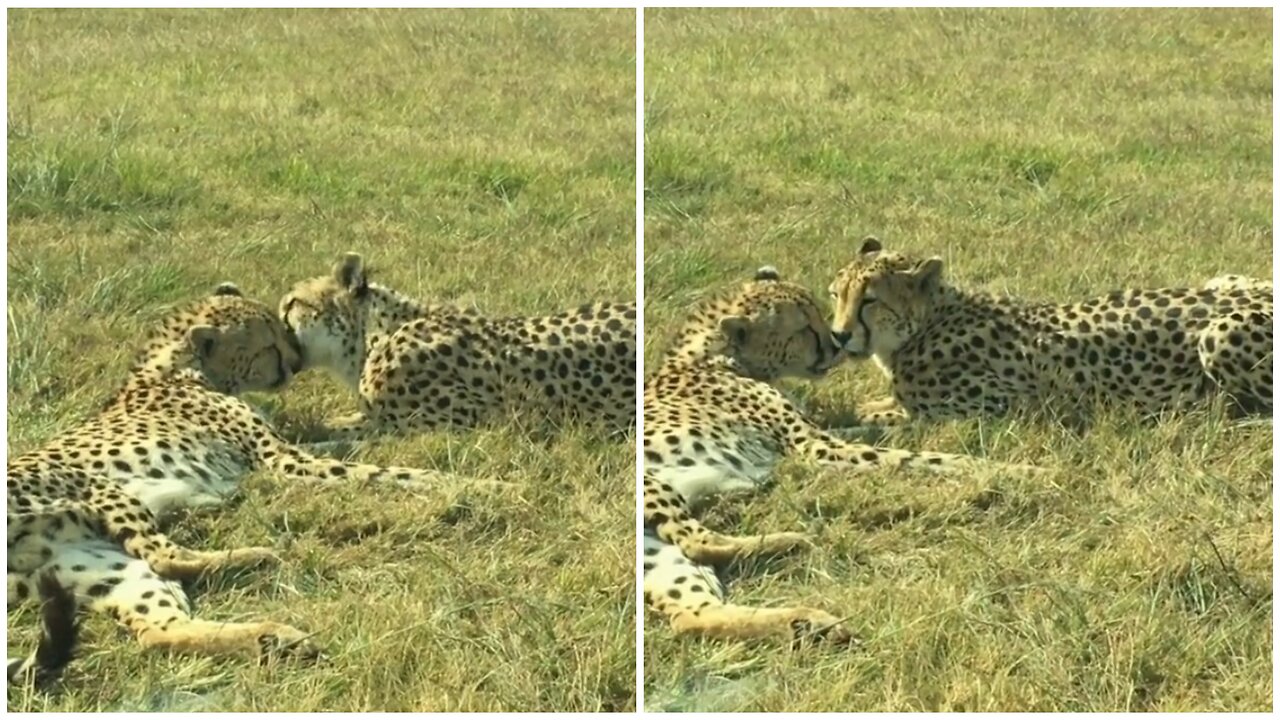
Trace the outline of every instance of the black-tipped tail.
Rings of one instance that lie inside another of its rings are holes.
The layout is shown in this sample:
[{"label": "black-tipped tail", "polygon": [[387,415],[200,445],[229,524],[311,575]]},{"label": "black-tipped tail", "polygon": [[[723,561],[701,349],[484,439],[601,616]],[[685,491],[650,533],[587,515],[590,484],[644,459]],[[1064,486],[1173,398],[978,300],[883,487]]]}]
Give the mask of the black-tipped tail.
[{"label": "black-tipped tail", "polygon": [[61,585],[52,572],[46,572],[37,579],[37,589],[41,602],[42,637],[35,652],[27,658],[8,660],[7,675],[9,683],[24,682],[29,676],[36,687],[44,687],[58,678],[65,667],[73,658],[78,636],[79,626],[74,593]]}]

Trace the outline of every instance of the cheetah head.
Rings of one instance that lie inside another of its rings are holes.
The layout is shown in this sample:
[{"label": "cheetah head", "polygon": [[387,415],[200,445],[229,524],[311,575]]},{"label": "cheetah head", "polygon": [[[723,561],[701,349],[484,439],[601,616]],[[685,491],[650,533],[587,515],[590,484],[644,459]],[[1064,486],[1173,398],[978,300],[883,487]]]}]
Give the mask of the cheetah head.
[{"label": "cheetah head", "polygon": [[368,277],[361,256],[355,253],[346,253],[336,264],[329,275],[312,278],[297,283],[279,302],[279,316],[288,328],[296,334],[302,349],[304,368],[327,368],[352,387],[357,387],[363,364],[363,305],[370,297]]},{"label": "cheetah head", "polygon": [[729,304],[728,309],[719,319],[719,328],[724,337],[725,351],[749,376],[765,380],[787,377],[819,378],[840,361],[840,354],[821,310],[811,292],[803,286],[782,280],[776,269],[768,265],[760,269]]},{"label": "cheetah head", "polygon": [[194,311],[183,313],[171,321],[169,335],[178,330],[189,350],[194,368],[218,391],[231,394],[254,391],[273,391],[283,388],[302,367],[301,354],[295,337],[266,305],[244,297],[234,285],[225,282],[216,289],[213,295],[195,306]]},{"label": "cheetah head", "polygon": [[894,252],[884,250],[877,238],[869,237],[864,240],[857,257],[839,272],[829,288],[834,306],[832,326],[836,341],[851,356],[872,356],[887,357],[918,331],[929,313],[941,285],[943,262],[937,257],[919,260]]}]

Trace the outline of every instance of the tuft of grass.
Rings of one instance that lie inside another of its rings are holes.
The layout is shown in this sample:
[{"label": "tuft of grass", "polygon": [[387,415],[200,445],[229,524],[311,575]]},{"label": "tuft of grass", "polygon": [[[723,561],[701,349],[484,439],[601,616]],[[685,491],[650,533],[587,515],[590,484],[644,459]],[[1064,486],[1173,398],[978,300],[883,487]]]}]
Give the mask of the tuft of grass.
[{"label": "tuft of grass", "polygon": [[663,151],[657,149],[645,152],[645,205],[647,213],[665,213],[678,217],[688,219],[703,212],[712,196],[732,182],[731,173],[726,165],[718,165],[702,161],[700,152],[694,147],[671,147]]},{"label": "tuft of grass", "polygon": [[[295,281],[326,272],[345,250],[362,252],[382,282],[425,299],[472,301],[493,314],[542,314],[590,301],[634,299],[635,32],[633,11],[36,11],[9,12],[8,443],[11,454],[29,451],[93,413],[121,380],[140,338],[169,306],[205,294],[225,279],[272,306]],[[146,653],[103,616],[86,619],[83,651],[52,695],[10,687],[9,710],[96,711],[623,711],[635,708],[634,453],[628,442],[606,442],[579,427],[537,434],[516,418],[485,430],[380,439],[351,450],[360,460],[444,470],[505,481],[500,490],[449,484],[427,500],[371,487],[306,492],[265,474],[250,477],[233,506],[177,518],[170,534],[195,548],[274,545],[285,560],[279,569],[206,579],[191,588],[201,619],[272,619],[315,631],[329,658],[311,667]],[[251,399],[281,426],[306,427],[355,407],[349,392],[324,376],[305,374],[283,393]],[[28,652],[37,640],[36,613],[22,606],[8,615],[10,649]]]},{"label": "tuft of grass", "polygon": [[200,192],[200,186],[196,178],[138,152],[122,151],[113,146],[97,146],[91,142],[73,147],[45,146],[13,147],[15,158],[11,159],[8,178],[11,218],[20,219],[45,215],[74,215],[84,213],[118,213],[159,212],[176,208],[188,202]]},{"label": "tuft of grass", "polygon": [[[1271,17],[1269,10],[658,10],[646,12],[645,95],[658,100],[646,116],[646,225],[646,360],[651,364],[700,292],[748,278],[757,266],[771,263],[824,298],[826,286],[868,233],[910,253],[942,256],[954,282],[1063,303],[1120,287],[1194,284],[1227,271],[1269,278],[1272,258]],[[855,476],[785,463],[772,490],[751,500],[720,503],[705,513],[711,528],[743,534],[805,529],[818,537],[810,554],[734,568],[730,595],[750,605],[807,604],[844,616],[866,643],[859,652],[677,639],[658,616],[646,617],[644,682],[648,709],[680,711],[1266,711],[1272,707],[1272,434],[1270,425],[1237,427],[1215,406],[1151,423],[1121,409],[1103,412],[1083,431],[1052,414],[907,427],[883,440],[893,446],[961,452],[1054,468],[1048,478],[1031,480],[980,472],[954,479],[885,473]],[[859,401],[887,394],[887,382],[871,365],[849,364],[821,383],[789,384],[821,417],[840,418]]]},{"label": "tuft of grass", "polygon": [[530,181],[517,170],[499,165],[479,171],[475,173],[475,182],[478,188],[505,204],[511,205]]}]

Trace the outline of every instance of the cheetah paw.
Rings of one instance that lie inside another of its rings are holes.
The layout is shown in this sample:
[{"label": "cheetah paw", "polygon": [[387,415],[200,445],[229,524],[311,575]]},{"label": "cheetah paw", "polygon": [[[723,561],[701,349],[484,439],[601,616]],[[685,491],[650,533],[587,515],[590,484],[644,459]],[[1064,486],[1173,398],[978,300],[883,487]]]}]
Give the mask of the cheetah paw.
[{"label": "cheetah paw", "polygon": [[719,565],[752,556],[781,554],[800,549],[808,549],[813,547],[813,541],[808,534],[796,532],[783,532],[747,537],[710,537],[699,543],[689,545],[683,548],[687,557],[695,563],[715,565]]},{"label": "cheetah paw", "polygon": [[223,551],[206,551],[182,550],[173,557],[154,562],[153,571],[162,577],[186,579],[196,577],[206,572],[244,568],[267,564],[276,564],[280,562],[280,558],[272,549],[264,547],[247,547]]},{"label": "cheetah paw", "polygon": [[322,655],[321,649],[311,640],[313,633],[307,633],[287,625],[268,623],[264,632],[257,636],[257,647],[259,662],[265,663],[274,659],[285,659],[312,662],[318,660]]},{"label": "cheetah paw", "polygon": [[758,543],[756,552],[766,554],[776,554],[800,550],[804,552],[814,547],[813,537],[806,533],[796,532],[779,532],[761,536],[755,539]]},{"label": "cheetah paw", "polygon": [[793,642],[800,645],[822,642],[835,645],[857,646],[861,643],[844,624],[841,619],[823,611],[805,608],[797,609],[789,620],[789,627]]}]

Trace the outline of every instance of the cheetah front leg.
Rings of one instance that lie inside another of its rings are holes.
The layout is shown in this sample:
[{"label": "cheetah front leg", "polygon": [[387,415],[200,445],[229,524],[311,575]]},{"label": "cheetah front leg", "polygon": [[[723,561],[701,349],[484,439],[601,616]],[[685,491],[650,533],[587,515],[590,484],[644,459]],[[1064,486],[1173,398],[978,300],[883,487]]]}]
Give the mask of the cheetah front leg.
[{"label": "cheetah front leg", "polygon": [[160,531],[154,516],[142,502],[113,483],[103,482],[89,488],[86,504],[87,510],[99,519],[109,537],[121,544],[127,553],[143,560],[161,577],[176,579],[192,579],[205,573],[225,571],[264,564],[279,562],[279,557],[268,547],[245,547],[222,551],[198,551],[178,545]]},{"label": "cheetah front leg", "polygon": [[853,636],[837,617],[820,610],[802,607],[784,608],[763,608],[742,606],[713,601],[710,596],[702,597],[696,594],[681,602],[662,596],[660,590],[649,596],[654,610],[667,615],[675,632],[679,634],[691,634],[724,639],[752,639],[775,638],[799,641],[818,639],[835,644],[847,644],[853,640]]},{"label": "cheetah front leg", "polygon": [[756,608],[726,604],[723,589],[710,565],[721,564],[753,556],[779,554],[812,546],[808,535],[793,532],[775,533],[749,537],[726,536],[709,530],[691,515],[683,497],[669,485],[655,478],[645,477],[644,518],[647,530],[644,540],[644,589],[649,606],[668,617],[676,633],[722,638],[743,639],[774,637],[795,640],[822,638],[839,643],[848,642],[851,636],[838,619],[822,611],[809,608]]},{"label": "cheetah front leg", "polygon": [[876,443],[883,439],[889,429],[906,423],[908,419],[908,412],[898,404],[892,397],[860,404],[855,411],[855,418],[852,425],[832,425],[820,422],[823,431],[845,442],[860,443]]},{"label": "cheetah front leg", "polygon": [[1198,357],[1205,374],[1219,390],[1229,398],[1239,413],[1270,415],[1273,411],[1273,320],[1268,302],[1267,312],[1241,312],[1228,317],[1216,319],[1200,335],[1197,345]]},{"label": "cheetah front leg", "polygon": [[504,387],[495,370],[481,370],[481,360],[468,360],[470,353],[466,338],[446,335],[427,341],[403,328],[382,344],[382,352],[375,354],[366,365],[359,383],[360,412],[334,419],[329,424],[339,433],[415,433],[445,429],[466,429],[475,427],[501,398]]},{"label": "cheetah front leg", "polygon": [[[251,547],[209,552],[189,549],[174,542],[161,532],[154,516],[143,503],[112,482],[79,474],[61,478],[81,487],[83,500],[55,499],[30,503],[24,508],[10,510],[8,514],[10,553],[24,551],[14,545],[14,537],[38,536],[55,528],[84,526],[90,534],[103,533],[131,556],[145,561],[156,575],[173,579],[192,579],[204,573],[241,568],[279,561],[278,556],[268,547]],[[32,477],[16,479],[20,488],[31,483]]]},{"label": "cheetah front leg", "polygon": [[332,455],[337,455],[349,452],[352,448],[357,447],[374,434],[374,425],[362,411],[324,420],[320,433],[324,439],[306,440],[297,443],[309,451]]},{"label": "cheetah front leg", "polygon": [[325,442],[341,443],[351,443],[366,439],[373,429],[373,424],[368,416],[362,411],[356,412],[330,418],[324,421],[323,428],[325,435]]},{"label": "cheetah front leg", "polygon": [[[451,409],[442,415],[440,409],[441,398],[434,399],[434,408],[424,409],[419,401],[403,401],[395,395],[393,386],[384,389],[383,395],[361,404],[369,406],[364,410],[325,419],[322,428],[323,440],[305,443],[310,448],[331,448],[358,443],[380,434],[419,432],[448,428],[466,428],[478,425],[479,411],[461,397],[447,399]],[[416,406],[406,410],[402,405]]]},{"label": "cheetah front leg", "polygon": [[318,648],[311,643],[309,634],[285,624],[270,621],[239,623],[201,621],[192,617],[189,602],[180,584],[156,576],[145,561],[133,558],[103,542],[64,547],[55,557],[54,571],[59,583],[74,588],[88,610],[109,614],[133,634],[144,648],[194,654],[239,656],[259,659],[275,656],[287,656],[312,660],[320,654]]},{"label": "cheetah front leg", "polygon": [[891,427],[905,424],[910,418],[908,412],[893,396],[881,399],[867,402],[858,405],[856,412],[859,424],[881,427]]},{"label": "cheetah front leg", "polygon": [[966,361],[957,361],[946,358],[926,361],[918,356],[905,359],[892,376],[892,392],[890,396],[860,404],[856,409],[861,423],[882,427],[892,427],[919,422],[937,422],[962,419],[982,415],[1001,416],[1007,413],[1012,402],[1007,379],[1002,379],[992,367],[969,367]]},{"label": "cheetah front leg", "polygon": [[851,642],[853,636],[837,617],[820,610],[805,607],[763,608],[734,605],[725,602],[723,589],[711,568],[690,563],[678,547],[646,534],[644,541],[644,590],[647,603],[651,609],[666,616],[676,634],[740,640],[774,638],[793,641],[820,639],[839,644]]},{"label": "cheetah front leg", "polygon": [[159,622],[127,608],[118,608],[116,614],[120,622],[133,633],[144,648],[165,650],[170,652],[220,656],[229,655],[258,659],[274,657],[292,657],[308,660],[318,658],[320,651],[310,640],[311,634],[285,624],[268,621],[245,623],[229,623],[194,620],[183,613],[173,613]]},{"label": "cheetah front leg", "polygon": [[810,538],[802,533],[784,532],[745,537],[728,536],[713,532],[691,515],[686,500],[671,485],[647,476],[644,481],[644,523],[661,539],[680,548],[684,556],[697,563],[720,564],[755,555],[779,554],[811,546]]}]

